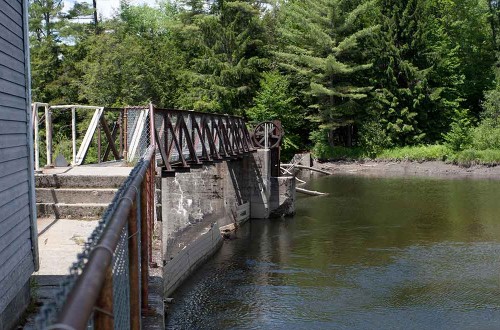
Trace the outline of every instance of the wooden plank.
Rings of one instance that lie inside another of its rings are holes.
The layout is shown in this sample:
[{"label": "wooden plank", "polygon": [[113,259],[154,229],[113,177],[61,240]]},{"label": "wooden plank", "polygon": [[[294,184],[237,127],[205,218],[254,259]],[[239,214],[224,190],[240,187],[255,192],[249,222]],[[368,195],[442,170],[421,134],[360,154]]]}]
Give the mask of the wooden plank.
[{"label": "wooden plank", "polygon": [[[29,222],[29,215],[30,215],[28,207],[23,207],[18,211],[14,211],[14,213],[6,216],[4,218],[0,223],[0,239],[7,235],[8,234],[10,229],[12,228],[18,223],[27,218]],[[29,206],[28,202],[25,206]]]},{"label": "wooden plank", "polygon": [[0,122],[0,136],[4,135],[13,134],[25,134],[27,130],[27,123],[25,122],[13,121],[7,120],[3,120],[1,121]]},{"label": "wooden plank", "polygon": [[22,134],[15,134],[5,135],[0,138],[0,149],[7,148],[9,148],[21,146],[26,146],[27,143],[26,138],[26,133]]},{"label": "wooden plank", "polygon": [[[18,198],[29,191],[28,186],[27,180],[24,184],[20,183],[20,184],[14,187],[4,191],[0,193],[0,207],[5,205],[9,206],[18,210],[25,204],[20,201],[22,200]],[[10,203],[12,205],[7,205]]]},{"label": "wooden plank", "polygon": [[19,170],[16,172],[9,175],[4,176],[0,178],[0,193],[4,192],[13,187],[24,183],[28,181],[28,173],[27,169],[23,169],[25,170]]},{"label": "wooden plank", "polygon": [[17,25],[22,29],[23,19],[22,14],[14,9],[14,8],[6,3],[2,4],[1,2],[0,4],[0,11],[4,13],[6,17],[8,17]]},{"label": "wooden plank", "polygon": [[[7,260],[6,256],[13,255],[18,248],[21,243],[22,245],[22,237],[23,233],[29,232],[30,224],[30,220],[28,216],[17,223],[9,229],[8,233],[0,238],[0,260]],[[29,238],[31,238],[31,234],[29,234]]]},{"label": "wooden plank", "polygon": [[25,56],[23,50],[13,45],[1,36],[0,37],[0,48],[4,53],[9,55],[10,56],[15,59],[21,59]]},{"label": "wooden plank", "polygon": [[6,80],[0,79],[0,89],[3,93],[13,95],[19,97],[26,97],[26,89],[23,85],[19,85]]},{"label": "wooden plank", "polygon": [[29,279],[34,270],[34,265],[31,250],[28,250],[16,260],[18,264],[14,264],[13,268],[4,278],[0,283],[0,310],[4,310],[5,308]]},{"label": "wooden plank", "polygon": [[31,245],[30,232],[31,231],[27,230],[15,241],[19,244],[16,244],[13,254],[9,255],[6,254],[7,257],[2,257],[3,262],[0,267],[0,283],[10,274],[19,262],[19,256],[24,255],[31,251]]},{"label": "wooden plank", "polygon": [[16,11],[20,14],[23,15],[23,13],[22,0],[16,0],[10,1],[0,0],[0,3],[3,2],[8,4]]},{"label": "wooden plank", "polygon": [[0,106],[0,120],[5,120],[22,121],[26,123],[27,119],[27,116],[26,111],[20,109],[8,107],[4,107]]},{"label": "wooden plank", "polygon": [[1,149],[0,150],[0,159],[2,162],[6,162],[11,160],[23,158],[26,158],[28,154],[26,145],[21,146]]},{"label": "wooden plank", "polygon": [[[0,161],[0,178],[2,178],[22,170],[26,170],[28,166],[28,161],[25,156],[24,158],[20,158],[7,161]],[[2,189],[0,186],[0,190]],[[1,236],[1,231],[0,234]]]},{"label": "wooden plank", "polygon": [[[9,31],[17,36],[22,40],[23,38],[23,30],[21,26],[16,23],[13,19],[8,16],[3,12],[2,11],[2,6],[0,6],[0,24],[3,26]],[[6,32],[4,30],[2,34]]]},{"label": "wooden plank", "polygon": [[12,205],[6,204],[0,207],[0,214],[7,214],[11,215],[16,212],[20,212],[23,208],[30,203],[29,201],[29,197],[28,192],[27,192],[17,197],[15,207]]},{"label": "wooden plank", "polygon": [[4,64],[0,64],[0,79],[2,79],[10,82],[23,87],[25,86],[25,75],[22,73],[13,70],[8,67],[4,66],[2,65]]},{"label": "wooden plank", "polygon": [[24,74],[24,59],[20,57],[21,58],[15,58],[10,55],[12,54],[7,53],[2,49],[0,49],[0,63],[2,63],[2,65],[22,74]]},{"label": "wooden plank", "polygon": [[3,19],[5,18],[1,18],[0,23],[0,28],[2,31],[2,37],[7,41],[13,45],[20,49],[24,49],[23,42],[22,34],[20,35],[17,34],[12,31],[7,27],[8,23]]},{"label": "wooden plank", "polygon": [[[27,111],[27,105],[26,98],[24,97],[18,97],[3,93],[4,92],[0,90],[0,103],[2,106],[19,109],[25,111]],[[1,53],[0,55],[0,62],[1,60]]]}]

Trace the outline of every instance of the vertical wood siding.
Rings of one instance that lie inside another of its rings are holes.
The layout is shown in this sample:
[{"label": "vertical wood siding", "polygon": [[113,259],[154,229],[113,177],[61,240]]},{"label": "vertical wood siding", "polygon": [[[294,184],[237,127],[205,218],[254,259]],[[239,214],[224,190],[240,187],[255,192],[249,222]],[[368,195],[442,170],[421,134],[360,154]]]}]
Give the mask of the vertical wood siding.
[{"label": "vertical wood siding", "polygon": [[0,314],[26,283],[34,269],[31,234],[30,191],[30,179],[32,170],[29,165],[28,126],[28,105],[26,80],[25,45],[23,25],[23,4],[21,0],[0,0],[0,298]]}]

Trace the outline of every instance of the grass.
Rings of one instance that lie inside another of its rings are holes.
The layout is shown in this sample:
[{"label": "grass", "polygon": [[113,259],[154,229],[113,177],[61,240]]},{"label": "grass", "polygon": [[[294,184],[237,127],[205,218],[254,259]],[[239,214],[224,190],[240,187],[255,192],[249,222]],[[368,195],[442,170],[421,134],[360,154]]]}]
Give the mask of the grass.
[{"label": "grass", "polygon": [[333,147],[322,145],[318,145],[314,147],[312,152],[316,158],[320,159],[329,160],[357,160],[362,159],[369,158],[367,153],[362,148],[356,147],[349,148],[345,147]]},{"label": "grass", "polygon": [[480,165],[491,166],[500,165],[500,150],[496,150],[491,149],[485,150],[478,150],[468,149],[451,156],[449,160],[451,162],[462,166],[469,167],[475,165]]},{"label": "grass", "polygon": [[376,159],[385,160],[412,161],[427,161],[436,160],[445,161],[449,156],[452,152],[450,149],[445,146],[441,145],[430,145],[428,146],[419,146],[403,147],[391,149],[384,150],[377,155]]},{"label": "grass", "polygon": [[477,165],[493,166],[500,165],[500,150],[496,149],[478,150],[472,149],[456,152],[443,145],[425,145],[421,146],[411,146],[388,149],[381,151],[374,157],[369,157],[367,152],[360,148],[330,147],[314,148],[313,153],[317,158],[324,160],[361,160],[372,159],[384,161],[414,161],[418,162],[429,161],[443,161],[466,167]]}]

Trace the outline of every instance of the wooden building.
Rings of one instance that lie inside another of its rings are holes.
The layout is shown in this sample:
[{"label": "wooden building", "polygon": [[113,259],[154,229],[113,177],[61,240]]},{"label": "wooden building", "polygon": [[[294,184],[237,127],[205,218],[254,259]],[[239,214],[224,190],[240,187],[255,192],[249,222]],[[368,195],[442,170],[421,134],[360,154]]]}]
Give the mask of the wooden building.
[{"label": "wooden building", "polygon": [[0,0],[0,329],[10,329],[15,325],[29,303],[30,295],[30,276],[38,267],[37,233],[36,226],[36,213],[34,193],[33,142],[31,124],[29,59],[27,9],[29,0]]}]

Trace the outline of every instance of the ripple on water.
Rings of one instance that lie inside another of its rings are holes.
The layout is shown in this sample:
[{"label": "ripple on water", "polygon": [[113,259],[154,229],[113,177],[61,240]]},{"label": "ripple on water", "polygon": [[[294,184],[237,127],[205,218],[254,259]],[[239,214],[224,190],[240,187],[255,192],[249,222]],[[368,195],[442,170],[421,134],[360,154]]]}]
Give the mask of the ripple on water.
[{"label": "ripple on water", "polygon": [[241,228],[238,240],[225,243],[221,251],[186,283],[175,295],[176,302],[169,311],[168,329],[493,329],[500,328],[500,223],[496,217],[500,212],[500,183],[470,181],[422,180],[417,181],[392,179],[329,178],[319,182],[315,190],[330,191],[332,198],[301,199],[295,218],[284,221],[255,221]]}]

